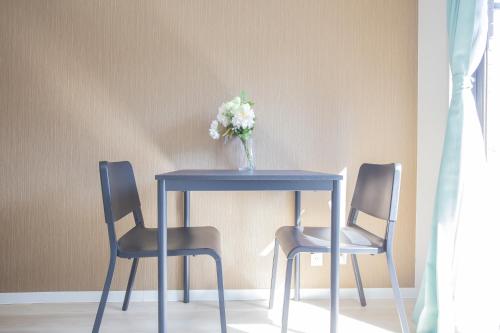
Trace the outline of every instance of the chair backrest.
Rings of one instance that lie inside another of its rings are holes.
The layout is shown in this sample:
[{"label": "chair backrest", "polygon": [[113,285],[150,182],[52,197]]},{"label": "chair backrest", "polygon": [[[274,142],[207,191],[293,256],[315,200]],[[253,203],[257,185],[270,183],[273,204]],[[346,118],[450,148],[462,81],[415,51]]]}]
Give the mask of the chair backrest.
[{"label": "chair backrest", "polygon": [[131,164],[127,161],[117,162],[100,161],[99,164],[101,184],[106,223],[111,224],[119,220],[132,212],[137,221],[137,212],[140,212],[140,202],[133,171]]},{"label": "chair backrest", "polygon": [[382,165],[376,164],[363,164],[360,168],[351,204],[352,208],[381,219],[394,222],[396,221],[399,201],[399,196],[401,177],[401,165],[396,163]]}]

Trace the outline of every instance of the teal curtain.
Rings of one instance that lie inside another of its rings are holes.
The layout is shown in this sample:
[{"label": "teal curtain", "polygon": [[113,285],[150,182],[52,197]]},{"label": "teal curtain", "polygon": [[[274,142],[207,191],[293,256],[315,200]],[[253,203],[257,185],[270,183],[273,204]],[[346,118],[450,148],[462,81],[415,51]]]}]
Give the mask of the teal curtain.
[{"label": "teal curtain", "polygon": [[451,103],[450,103],[436,194],[430,242],[424,276],[414,314],[418,333],[457,333],[457,312],[456,297],[457,275],[463,268],[457,267],[460,263],[460,243],[459,230],[467,217],[463,206],[469,204],[480,191],[474,193],[475,176],[485,164],[484,147],[481,129],[477,115],[474,97],[471,90],[473,82],[471,77],[480,62],[486,46],[488,23],[488,0],[448,0],[448,37],[449,63],[452,76]]}]

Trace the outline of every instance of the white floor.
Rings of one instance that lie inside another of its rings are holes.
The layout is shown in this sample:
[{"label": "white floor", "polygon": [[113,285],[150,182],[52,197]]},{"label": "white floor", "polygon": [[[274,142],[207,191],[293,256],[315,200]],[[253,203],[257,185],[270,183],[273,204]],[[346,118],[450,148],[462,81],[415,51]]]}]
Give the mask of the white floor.
[{"label": "white floor", "polygon": [[[66,304],[40,304],[0,305],[0,332],[10,333],[27,332],[75,333],[82,332],[90,333],[98,303],[70,303]],[[400,332],[399,320],[392,300],[368,300],[368,305],[363,309],[356,300],[340,300],[341,308],[339,326],[341,332],[365,333]],[[226,303],[228,332],[239,333],[251,333],[280,332],[281,310],[278,305],[274,310],[267,310],[267,301],[230,301]],[[217,302],[195,302],[188,303],[168,302],[168,329],[172,333],[220,332]],[[128,312],[121,311],[121,303],[108,303],[101,328],[101,333],[112,332],[128,333],[137,332],[157,332],[156,302],[137,302],[131,303]],[[329,331],[329,302],[324,300],[315,301],[308,300],[299,302],[291,302],[289,322],[289,332],[312,332],[317,333]],[[410,321],[414,301],[406,301],[406,309]]]}]

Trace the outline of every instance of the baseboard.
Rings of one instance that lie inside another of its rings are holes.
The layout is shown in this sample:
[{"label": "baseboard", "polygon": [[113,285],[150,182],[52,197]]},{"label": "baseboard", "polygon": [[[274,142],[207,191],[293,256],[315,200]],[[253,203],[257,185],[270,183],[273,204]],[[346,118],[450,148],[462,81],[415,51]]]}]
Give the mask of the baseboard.
[{"label": "baseboard", "polygon": [[[0,293],[0,304],[18,304],[41,303],[61,303],[84,302],[98,302],[101,295],[100,291],[62,291],[58,292],[40,292],[18,293]],[[236,300],[264,300],[269,298],[269,289],[231,289],[225,291],[225,299],[229,301]],[[365,296],[369,299],[387,299],[393,297],[392,289],[388,288],[365,288]],[[216,290],[191,290],[190,295],[191,300],[196,301],[216,301],[218,298]],[[153,290],[135,290],[132,294],[131,301],[138,302],[152,302],[157,300],[157,291]],[[325,299],[329,298],[329,289],[301,289],[301,297],[305,299]],[[359,297],[355,288],[344,288],[340,290],[340,298],[345,299],[355,299]],[[122,302],[126,291],[110,291],[108,301],[111,302]],[[169,290],[168,295],[168,301],[178,301],[182,300],[183,294],[183,290]],[[402,288],[401,293],[403,298],[416,298],[416,292],[415,288]]]}]

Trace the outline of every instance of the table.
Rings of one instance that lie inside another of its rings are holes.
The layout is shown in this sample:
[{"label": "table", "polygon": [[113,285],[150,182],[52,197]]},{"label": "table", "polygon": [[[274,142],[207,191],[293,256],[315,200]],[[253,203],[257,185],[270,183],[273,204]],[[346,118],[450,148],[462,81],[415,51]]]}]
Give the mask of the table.
[{"label": "table", "polygon": [[[339,253],[340,207],[340,184],[343,176],[332,174],[308,171],[292,170],[259,170],[249,171],[227,170],[179,170],[171,172],[159,174],[154,177],[157,181],[158,235],[158,325],[160,333],[167,333],[167,225],[167,193],[171,191],[184,192],[184,225],[189,226],[189,208],[190,204],[189,195],[190,191],[293,191],[295,195],[295,224],[300,223],[300,191],[330,191],[332,204],[331,213],[331,292],[330,332],[336,333],[338,326]],[[184,301],[189,302],[189,265],[188,258],[184,257]],[[295,269],[296,299],[299,299],[298,288],[300,281],[298,267],[299,263],[297,259]]]}]

